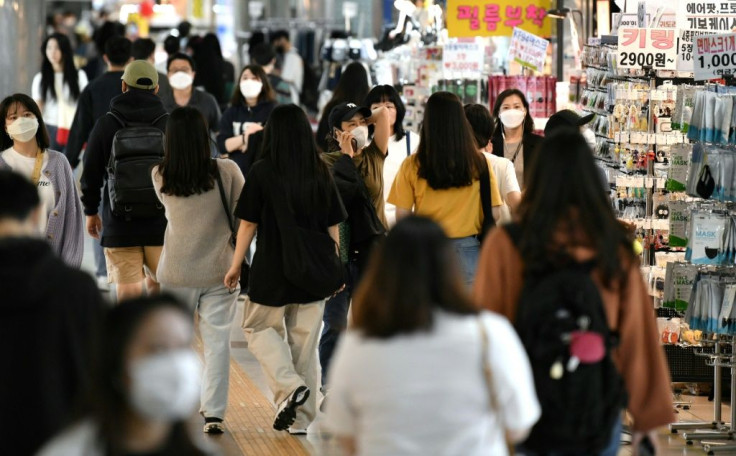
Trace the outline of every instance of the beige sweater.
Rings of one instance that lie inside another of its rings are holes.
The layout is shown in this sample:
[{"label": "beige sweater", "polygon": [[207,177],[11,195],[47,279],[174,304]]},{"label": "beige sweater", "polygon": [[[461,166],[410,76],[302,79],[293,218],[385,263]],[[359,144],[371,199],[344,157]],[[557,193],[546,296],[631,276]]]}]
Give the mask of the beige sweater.
[{"label": "beige sweater", "polygon": [[[233,249],[229,242],[231,233],[216,181],[214,188],[204,193],[183,197],[161,194],[162,178],[158,173],[158,167],[154,167],[152,171],[153,184],[159,200],[163,203],[168,224],[165,233],[163,249],[156,274],[158,281],[166,286],[203,288],[221,285],[232,261]],[[217,162],[232,215],[244,185],[244,177],[234,161],[218,159]]]}]

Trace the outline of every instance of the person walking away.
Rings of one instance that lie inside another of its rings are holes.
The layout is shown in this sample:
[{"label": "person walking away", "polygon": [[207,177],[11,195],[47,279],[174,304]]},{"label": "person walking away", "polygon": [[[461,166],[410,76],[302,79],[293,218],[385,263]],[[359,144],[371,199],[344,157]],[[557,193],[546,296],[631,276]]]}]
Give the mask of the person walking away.
[{"label": "person walking away", "polygon": [[161,73],[166,73],[168,60],[173,55],[179,52],[181,48],[179,40],[176,36],[168,35],[163,42],[163,48],[167,55],[166,61],[159,62],[155,65],[158,72]]},{"label": "person walking away", "polygon": [[499,223],[507,223],[511,221],[517,212],[521,199],[521,192],[513,164],[510,160],[493,154],[493,148],[492,139],[495,127],[488,108],[479,104],[465,104],[464,109],[466,117],[473,131],[474,136],[479,149],[489,160],[498,183],[499,191],[504,201],[499,219]]},{"label": "person walking away", "polygon": [[[131,54],[133,60],[145,60],[155,66],[155,58],[156,44],[151,38],[138,38],[132,43]],[[172,97],[172,88],[165,72],[158,72],[159,80],[159,90],[157,94],[161,99]]]},{"label": "person walking away", "polygon": [[352,326],[340,341],[330,374],[331,389],[323,426],[343,443],[349,455],[440,454],[450,456],[507,455],[506,441],[521,442],[540,415],[528,358],[511,325],[501,316],[476,309],[466,291],[451,242],[436,223],[424,217],[410,216],[399,221],[373,255],[364,279],[356,290]]},{"label": "person walking away", "polygon": [[237,163],[244,175],[247,176],[250,166],[254,161],[261,142],[263,128],[276,105],[274,93],[267,76],[261,67],[256,65],[247,65],[241,72],[239,79],[239,89],[234,92],[229,108],[224,112],[220,122],[219,132],[217,136],[218,149],[222,157],[228,157]]},{"label": "person walking away", "polygon": [[[412,131],[403,129],[403,121],[406,111],[405,107],[398,92],[391,85],[380,85],[373,88],[366,97],[363,104],[373,110],[383,106],[388,111],[390,130],[388,149],[383,168],[384,194],[384,200],[388,199],[389,193],[396,175],[405,158],[416,152],[419,142],[419,136]],[[388,227],[394,226],[396,222],[396,209],[394,205],[386,202],[385,207],[385,213]],[[373,128],[369,126],[369,137],[373,136]]]},{"label": "person walking away", "polygon": [[[163,243],[166,220],[162,206],[156,197],[148,171],[163,158],[163,143],[167,114],[160,99],[156,95],[158,88],[158,74],[148,61],[136,60],[127,65],[122,78],[122,94],[112,99],[110,113],[100,118],[92,131],[84,157],[84,169],[81,177],[82,197],[88,233],[94,238],[99,238],[105,251],[109,280],[116,284],[118,301],[139,296],[143,291],[143,279],[149,293],[158,292],[155,275]],[[133,139],[143,131],[153,140],[140,142]],[[125,153],[135,159],[126,160]],[[134,201],[126,199],[135,194]],[[103,210],[99,213],[100,199]],[[112,157],[112,166],[108,169]]]},{"label": "person walking away", "polygon": [[105,316],[101,330],[101,343],[95,345],[96,368],[92,379],[89,398],[85,405],[83,418],[67,428],[41,449],[37,456],[61,456],[72,455],[101,456],[113,454],[124,454],[212,456],[218,453],[192,434],[187,422],[197,407],[201,366],[197,355],[192,348],[194,333],[192,319],[187,307],[168,294],[131,300],[110,309]]},{"label": "person walking away", "polygon": [[[224,278],[225,285],[233,290],[237,286],[245,253],[257,230],[256,250],[250,270],[250,287],[244,310],[243,326],[249,349],[258,360],[265,373],[277,407],[273,427],[277,430],[288,430],[293,434],[305,434],[316,415],[316,398],[320,376],[317,350],[325,298],[335,293],[343,282],[337,250],[339,245],[337,225],[345,219],[345,211],[328,168],[320,158],[306,114],[294,104],[275,107],[264,133],[263,159],[253,164],[234,215],[241,219],[237,235],[237,243],[232,265]],[[304,256],[303,245],[294,242],[310,244],[311,254]]]},{"label": "person walking away", "polygon": [[84,248],[82,214],[82,208],[72,170],[68,162],[60,152],[49,149],[49,136],[39,108],[31,98],[23,94],[14,94],[0,101],[0,115],[4,122],[4,128],[0,136],[0,169],[12,169],[30,180],[38,190],[41,203],[36,234],[42,236],[50,245],[53,252],[70,267],[79,268],[82,262]]},{"label": "person walking away", "polygon": [[291,103],[299,105],[299,94],[296,90],[296,88],[278,75],[275,70],[276,60],[276,54],[270,44],[262,43],[249,50],[250,55],[253,63],[260,65],[268,76],[269,81],[275,93],[277,104],[287,104]]},{"label": "person walking away", "polygon": [[217,100],[207,92],[195,89],[193,83],[196,72],[196,67],[193,59],[185,53],[175,53],[169,58],[167,70],[168,78],[173,90],[172,94],[161,98],[165,108],[169,114],[178,107],[189,106],[198,110],[204,117],[212,140],[210,146],[212,158],[218,156],[216,144],[217,133],[220,123],[221,113]]},{"label": "person walking away", "polygon": [[[340,225],[341,257],[345,265],[346,287],[327,301],[323,319],[324,325],[319,344],[320,361],[322,368],[323,393],[328,394],[327,375],[334,350],[341,333],[345,330],[352,292],[359,282],[373,246],[385,234],[387,227],[384,208],[383,165],[388,148],[390,127],[388,109],[384,106],[372,110],[350,103],[336,105],[329,114],[329,124],[332,135],[327,139],[330,152],[322,156],[329,165],[348,215],[347,220]],[[373,140],[368,144],[369,126],[374,128]]]},{"label": "person walking away", "polygon": [[517,89],[508,89],[499,94],[493,109],[493,116],[496,120],[495,130],[492,142],[494,154],[501,157],[511,160],[515,167],[518,181],[523,191],[524,187],[525,170],[531,166],[531,162],[536,156],[538,146],[541,141],[541,137],[533,133],[534,129],[534,122],[529,111],[529,104],[523,93]]},{"label": "person walking away", "polygon": [[[527,188],[520,207],[518,225],[494,229],[483,244],[474,292],[476,306],[503,314],[517,329],[530,357],[542,409],[542,418],[522,446],[526,455],[583,454],[616,455],[620,446],[621,410],[626,407],[633,417],[634,447],[647,434],[656,445],[655,429],[674,421],[669,373],[658,335],[654,312],[627,229],[616,219],[608,199],[601,188],[592,155],[582,135],[575,129],[556,132],[542,143],[539,153],[556,159],[534,161],[528,171]],[[572,327],[575,332],[572,339],[567,337]]]},{"label": "person walking away", "polygon": [[93,364],[88,349],[94,347],[104,306],[101,295],[89,275],[65,264],[44,240],[38,238],[37,227],[43,211],[38,190],[29,179],[13,171],[0,168],[0,247],[0,289],[4,295],[0,302],[0,339],[6,374],[0,377],[0,399],[7,411],[0,418],[0,448],[5,453],[23,456],[34,455],[41,445],[59,431],[72,419],[78,402],[88,388]]},{"label": "person walking away", "polygon": [[280,76],[291,85],[293,86],[297,94],[301,95],[303,90],[304,82],[304,63],[301,57],[291,43],[289,31],[284,30],[279,30],[270,34],[270,43],[276,51],[279,62],[278,67],[280,71]]},{"label": "person walking away", "polygon": [[77,102],[81,92],[88,82],[85,72],[75,68],[72,48],[68,37],[59,33],[54,33],[45,39],[41,48],[42,60],[41,71],[34,76],[32,83],[32,97],[39,106],[47,123],[50,140],[50,148],[63,153],[68,140],[69,130],[74,119]]},{"label": "person walking away", "polygon": [[227,272],[232,261],[233,247],[229,244],[232,233],[236,228],[229,223],[245,181],[236,164],[229,160],[211,160],[209,150],[209,140],[206,121],[196,108],[184,107],[173,110],[167,124],[165,154],[162,164],[153,168],[152,177],[156,194],[166,209],[167,224],[163,249],[156,274],[163,290],[177,296],[197,314],[204,348],[205,368],[200,413],[205,418],[204,433],[222,433],[228,395],[230,352],[230,329],[235,313],[238,295],[231,292],[223,285],[222,278]]},{"label": "person walking away", "polygon": [[[391,189],[388,201],[396,206],[396,218],[400,219],[412,213],[427,216],[439,223],[453,242],[467,285],[473,285],[480,248],[480,239],[486,226],[493,224],[500,215],[500,207],[503,201],[498,190],[496,177],[485,156],[479,152],[470,125],[465,117],[462,104],[457,96],[448,92],[437,92],[428,99],[422,124],[420,142],[416,153],[403,162]],[[488,200],[489,208],[484,208],[483,198]],[[486,180],[488,188],[480,180]]]},{"label": "person walking away", "polygon": [[[71,126],[65,154],[73,170],[79,165],[81,152],[87,143],[91,132],[97,120],[102,117],[108,112],[112,99],[121,94],[121,85],[120,81],[126,65],[131,61],[131,41],[121,36],[114,36],[106,42],[103,58],[107,66],[107,72],[91,82],[84,89],[80,95],[74,119]],[[93,239],[93,247],[95,267],[95,275],[100,289],[108,291],[108,278],[104,250],[100,243],[99,239]],[[101,205],[97,211],[102,212]]]}]

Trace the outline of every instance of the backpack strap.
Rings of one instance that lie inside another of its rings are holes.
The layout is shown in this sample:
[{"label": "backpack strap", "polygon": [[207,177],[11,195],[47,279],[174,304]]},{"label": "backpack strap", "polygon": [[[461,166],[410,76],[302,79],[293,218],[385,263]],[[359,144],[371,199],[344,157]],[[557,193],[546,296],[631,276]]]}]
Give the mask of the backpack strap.
[{"label": "backpack strap", "polygon": [[120,124],[122,128],[126,128],[127,126],[127,124],[122,117],[118,116],[118,115],[111,111],[108,111],[107,114],[111,116],[113,118]]},{"label": "backpack strap", "polygon": [[520,244],[522,231],[521,226],[517,223],[510,223],[503,226],[504,231],[505,230],[515,246],[518,250]]},{"label": "backpack strap", "polygon": [[408,158],[411,154],[410,137],[410,136],[409,132],[410,131],[406,130],[404,132],[406,139],[406,155]]},{"label": "backpack strap", "polygon": [[[107,114],[114,118],[121,126],[122,128],[126,128],[129,124],[120,116],[111,111],[108,111]],[[150,124],[143,124],[135,123],[135,125],[149,125],[154,126],[169,115],[168,113],[164,113],[154,119]]]}]

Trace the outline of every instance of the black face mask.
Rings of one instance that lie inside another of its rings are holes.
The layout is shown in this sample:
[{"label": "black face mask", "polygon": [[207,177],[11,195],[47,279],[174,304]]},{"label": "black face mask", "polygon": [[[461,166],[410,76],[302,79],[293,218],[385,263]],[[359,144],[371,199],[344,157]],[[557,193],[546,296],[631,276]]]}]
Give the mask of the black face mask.
[{"label": "black face mask", "polygon": [[286,50],[285,51],[285,46],[281,45],[275,47],[275,51],[279,54],[284,54]]}]

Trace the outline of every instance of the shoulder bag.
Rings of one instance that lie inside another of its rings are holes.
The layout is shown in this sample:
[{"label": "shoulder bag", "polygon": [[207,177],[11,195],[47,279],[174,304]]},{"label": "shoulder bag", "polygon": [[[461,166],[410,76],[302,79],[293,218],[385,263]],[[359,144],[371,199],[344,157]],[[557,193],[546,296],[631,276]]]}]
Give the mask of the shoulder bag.
[{"label": "shoulder bag", "polygon": [[[237,229],[234,224],[232,214],[227,199],[222,181],[219,170],[219,167],[216,161],[214,161],[216,179],[219,190],[221,201],[226,214],[231,233],[230,243],[234,250],[236,245],[237,233]],[[248,289],[249,281],[250,266],[245,257],[241,266],[240,281],[241,293],[246,293]]]}]

